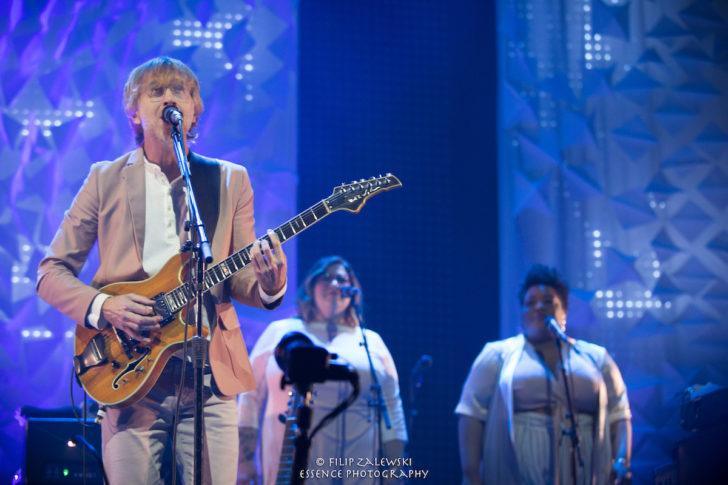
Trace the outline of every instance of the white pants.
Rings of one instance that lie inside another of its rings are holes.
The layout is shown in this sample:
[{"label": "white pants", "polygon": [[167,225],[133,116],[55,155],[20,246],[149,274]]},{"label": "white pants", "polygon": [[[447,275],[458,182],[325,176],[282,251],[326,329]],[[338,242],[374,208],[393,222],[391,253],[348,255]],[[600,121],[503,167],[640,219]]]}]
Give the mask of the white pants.
[{"label": "white pants", "polygon": [[[173,419],[177,400],[177,390],[183,365],[181,359],[171,358],[155,385],[143,399],[133,405],[117,409],[109,409],[101,423],[102,433],[102,450],[105,469],[111,485],[171,483]],[[238,454],[238,413],[235,399],[223,400],[213,395],[210,388],[210,375],[206,373],[204,393],[203,483],[215,485],[235,484],[237,474]],[[177,484],[192,485],[194,470],[194,378],[192,364],[187,364],[185,374],[185,383],[180,400],[179,423],[177,427]]]}]

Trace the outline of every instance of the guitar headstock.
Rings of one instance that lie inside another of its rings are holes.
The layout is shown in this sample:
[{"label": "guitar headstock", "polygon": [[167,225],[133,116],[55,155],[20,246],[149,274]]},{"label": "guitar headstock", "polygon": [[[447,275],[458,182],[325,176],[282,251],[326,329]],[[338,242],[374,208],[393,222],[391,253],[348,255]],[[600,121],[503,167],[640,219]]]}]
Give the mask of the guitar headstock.
[{"label": "guitar headstock", "polygon": [[398,178],[390,173],[384,176],[372,177],[366,180],[362,179],[360,181],[347,184],[343,184],[334,188],[332,195],[327,198],[325,202],[331,212],[339,210],[346,210],[355,213],[359,212],[369,198],[378,193],[402,186]]}]

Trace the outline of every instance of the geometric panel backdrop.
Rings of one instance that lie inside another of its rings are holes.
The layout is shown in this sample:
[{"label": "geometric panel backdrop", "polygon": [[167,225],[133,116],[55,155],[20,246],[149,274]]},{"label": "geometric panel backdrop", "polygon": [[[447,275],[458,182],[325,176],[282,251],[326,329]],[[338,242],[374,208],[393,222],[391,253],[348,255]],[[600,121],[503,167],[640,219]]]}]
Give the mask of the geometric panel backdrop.
[{"label": "geometric panel backdrop", "polygon": [[500,206],[502,335],[512,335],[518,330],[517,286],[529,263],[542,262],[561,267],[572,287],[568,329],[571,334],[606,346],[619,364],[627,383],[634,419],[633,467],[638,482],[650,482],[653,468],[671,461],[672,446],[680,435],[678,393],[689,385],[711,382],[728,386],[728,105],[728,2],[704,0],[660,1],[638,0],[502,0],[498,1]]},{"label": "geometric panel backdrop", "polygon": [[[128,2],[40,1],[7,0],[0,7],[0,198],[0,290],[0,428],[4,437],[0,445],[0,481],[6,482],[20,465],[23,430],[18,411],[23,404],[49,408],[70,405],[69,389],[74,324],[34,294],[37,266],[62,217],[94,161],[112,159],[135,147],[121,103],[123,84],[132,68],[158,54],[177,58],[189,65],[199,78],[205,109],[200,120],[200,137],[192,149],[206,155],[226,159],[247,166],[255,190],[256,228],[258,235],[296,215],[296,103],[297,35],[295,2],[280,0],[258,3],[237,0]],[[276,314],[237,307],[246,338],[252,343],[270,319],[293,313],[294,298],[289,294]],[[296,282],[296,246],[294,240],[286,244],[290,281]],[[99,257],[93,255],[80,276],[87,282],[94,272]],[[77,405],[81,398],[80,388],[73,386]]]}]

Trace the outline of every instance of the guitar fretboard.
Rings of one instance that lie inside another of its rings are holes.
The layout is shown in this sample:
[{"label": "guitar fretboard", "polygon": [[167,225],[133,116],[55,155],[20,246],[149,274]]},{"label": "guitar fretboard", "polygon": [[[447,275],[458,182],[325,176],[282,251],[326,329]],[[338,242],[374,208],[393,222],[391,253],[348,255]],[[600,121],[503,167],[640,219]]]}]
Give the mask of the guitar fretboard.
[{"label": "guitar fretboard", "polygon": [[276,485],[290,485],[293,472],[295,453],[295,442],[297,431],[297,419],[295,415],[290,415],[285,417],[285,428],[279,462],[278,472],[276,478]]},{"label": "guitar fretboard", "polygon": [[[251,263],[251,253],[254,242],[234,253],[222,261],[206,270],[203,278],[204,284],[203,291],[207,291],[217,285],[228,279]],[[278,227],[274,231],[281,243],[285,242],[314,224],[331,213],[325,201],[321,201]],[[166,294],[165,299],[170,311],[176,313],[195,298],[194,286],[190,283],[184,283]],[[273,247],[268,234],[258,239],[265,240]]]}]

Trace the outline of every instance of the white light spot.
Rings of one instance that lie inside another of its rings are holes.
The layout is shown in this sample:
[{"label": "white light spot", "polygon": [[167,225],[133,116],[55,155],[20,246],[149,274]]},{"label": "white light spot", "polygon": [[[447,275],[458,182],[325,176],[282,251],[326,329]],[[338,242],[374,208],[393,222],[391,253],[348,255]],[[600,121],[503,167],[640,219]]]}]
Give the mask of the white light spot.
[{"label": "white light spot", "polygon": [[611,290],[607,290],[606,293],[606,297],[608,298],[612,298],[613,296],[613,291]]},{"label": "white light spot", "polygon": [[43,337],[46,338],[51,338],[52,336],[52,332],[49,330],[45,330],[43,333]]},{"label": "white light spot", "polygon": [[602,298],[603,296],[603,291],[601,290],[597,290],[595,294],[596,297],[598,298]]},{"label": "white light spot", "polygon": [[216,42],[214,45],[215,48],[218,49],[222,49],[222,45],[223,46],[221,42]]},{"label": "white light spot", "polygon": [[614,312],[612,311],[608,311],[607,313],[607,317],[611,319],[614,318]]},{"label": "white light spot", "polygon": [[74,336],[74,332],[72,330],[68,330],[64,333],[64,337],[67,338],[72,338]]},{"label": "white light spot", "polygon": [[618,311],[617,313],[617,317],[619,318],[623,318],[624,316],[624,312],[622,311]]},{"label": "white light spot", "polygon": [[173,45],[175,46],[179,46],[181,45],[181,41],[179,39],[175,39],[174,41],[173,39]]},{"label": "white light spot", "polygon": [[30,336],[30,331],[26,330],[22,330],[21,332],[21,336],[24,338],[29,338]]},{"label": "white light spot", "polygon": [[38,338],[42,335],[41,334],[40,330],[33,330],[32,332],[32,336],[35,338]]},{"label": "white light spot", "polygon": [[602,256],[602,252],[599,250],[595,250],[593,253],[595,258],[598,258]]},{"label": "white light spot", "polygon": [[249,72],[252,71],[253,71],[254,67],[252,64],[248,63],[244,65],[244,69]]},{"label": "white light spot", "polygon": [[253,99],[253,95],[251,94],[246,94],[245,96],[245,100],[248,101],[252,101]]},{"label": "white light spot", "polygon": [[238,80],[243,80],[243,74],[239,73],[236,73],[235,78]]},{"label": "white light spot", "polygon": [[233,66],[233,64],[229,62],[228,61],[225,65],[225,69],[227,70],[231,70]]},{"label": "white light spot", "polygon": [[614,306],[614,302],[612,300],[608,300],[606,303],[606,306],[609,308],[613,308]]}]

